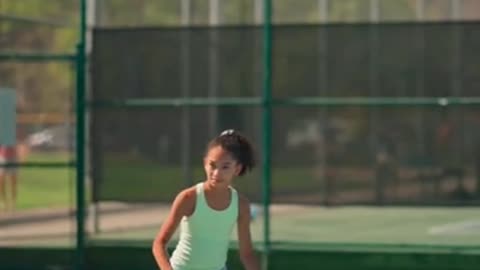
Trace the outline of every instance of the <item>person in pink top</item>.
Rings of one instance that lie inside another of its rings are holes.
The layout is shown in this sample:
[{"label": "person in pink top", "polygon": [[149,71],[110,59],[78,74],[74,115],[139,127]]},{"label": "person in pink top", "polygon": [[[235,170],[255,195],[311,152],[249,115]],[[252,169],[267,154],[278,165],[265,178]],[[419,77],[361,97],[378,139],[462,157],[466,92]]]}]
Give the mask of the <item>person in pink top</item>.
[{"label": "person in pink top", "polygon": [[[8,210],[8,209],[13,210],[15,207],[17,195],[17,168],[11,165],[17,162],[17,146],[12,146],[0,145],[0,198],[3,202],[3,207]],[[10,181],[9,185],[11,193],[7,197],[7,183],[9,179]]]}]

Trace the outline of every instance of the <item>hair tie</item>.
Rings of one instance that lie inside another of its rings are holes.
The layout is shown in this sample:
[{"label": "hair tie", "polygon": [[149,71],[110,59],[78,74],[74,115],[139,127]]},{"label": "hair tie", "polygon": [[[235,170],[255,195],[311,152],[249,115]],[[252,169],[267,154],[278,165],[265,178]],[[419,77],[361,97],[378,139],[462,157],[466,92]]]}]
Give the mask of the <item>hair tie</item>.
[{"label": "hair tie", "polygon": [[233,135],[235,131],[233,129],[229,129],[227,130],[226,130],[222,132],[221,132],[220,136],[224,136]]}]

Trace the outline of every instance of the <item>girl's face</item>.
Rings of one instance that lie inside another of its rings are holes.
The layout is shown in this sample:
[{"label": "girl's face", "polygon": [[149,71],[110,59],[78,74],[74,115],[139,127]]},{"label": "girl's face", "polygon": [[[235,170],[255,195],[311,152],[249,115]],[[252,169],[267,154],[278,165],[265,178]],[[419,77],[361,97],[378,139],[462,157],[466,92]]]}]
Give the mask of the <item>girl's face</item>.
[{"label": "girl's face", "polygon": [[234,177],[238,175],[241,170],[241,165],[226,151],[220,146],[215,146],[209,150],[207,154],[204,159],[204,166],[207,178],[207,180],[214,186],[223,186],[228,187],[231,183]]}]

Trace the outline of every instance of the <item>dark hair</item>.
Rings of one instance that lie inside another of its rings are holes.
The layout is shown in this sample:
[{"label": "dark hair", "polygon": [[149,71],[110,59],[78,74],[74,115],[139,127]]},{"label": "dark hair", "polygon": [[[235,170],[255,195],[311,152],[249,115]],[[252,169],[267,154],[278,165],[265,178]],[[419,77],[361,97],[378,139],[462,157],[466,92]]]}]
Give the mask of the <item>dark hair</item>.
[{"label": "dark hair", "polygon": [[256,163],[255,157],[254,150],[252,145],[247,138],[237,131],[230,129],[224,131],[219,135],[210,141],[207,146],[207,152],[211,149],[217,146],[221,147],[226,151],[230,153],[236,161],[242,165],[241,172],[240,170],[239,176],[243,176],[246,172],[251,170],[255,167]]}]

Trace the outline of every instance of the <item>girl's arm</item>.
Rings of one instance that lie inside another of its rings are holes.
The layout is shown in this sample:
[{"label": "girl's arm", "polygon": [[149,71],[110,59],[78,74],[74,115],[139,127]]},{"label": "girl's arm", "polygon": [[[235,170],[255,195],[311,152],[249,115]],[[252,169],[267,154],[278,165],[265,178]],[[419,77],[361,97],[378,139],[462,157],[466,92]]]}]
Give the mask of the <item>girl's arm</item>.
[{"label": "girl's arm", "polygon": [[237,223],[239,246],[240,259],[246,270],[260,270],[260,265],[257,257],[254,251],[251,238],[250,229],[250,205],[249,200],[242,196],[239,196],[239,215]]},{"label": "girl's arm", "polygon": [[169,260],[169,256],[167,250],[167,245],[173,234],[176,230],[180,221],[184,216],[188,216],[192,214],[194,206],[195,200],[195,192],[190,189],[187,189],[178,194],[173,203],[169,213],[166,219],[163,223],[161,227],[159,232],[153,242],[152,251],[155,259],[158,265],[161,270],[173,270]]}]

